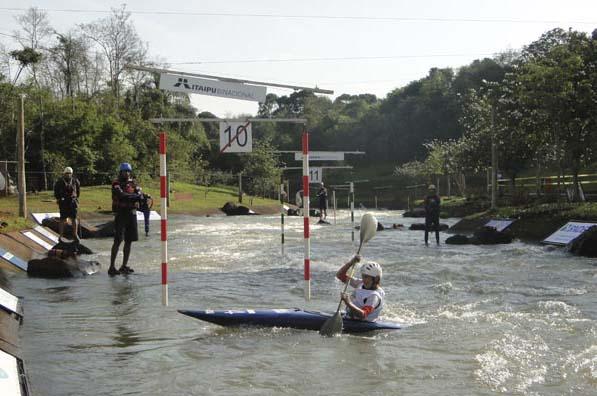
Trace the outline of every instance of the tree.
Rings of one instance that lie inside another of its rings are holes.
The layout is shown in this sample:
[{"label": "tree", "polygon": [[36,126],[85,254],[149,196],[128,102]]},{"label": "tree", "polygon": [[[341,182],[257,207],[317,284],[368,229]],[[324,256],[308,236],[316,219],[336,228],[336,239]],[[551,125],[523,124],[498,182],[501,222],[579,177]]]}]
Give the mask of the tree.
[{"label": "tree", "polygon": [[86,36],[95,42],[103,53],[108,63],[109,75],[109,86],[115,98],[117,104],[120,98],[120,94],[122,86],[122,78],[125,71],[125,66],[129,63],[142,63],[146,57],[147,51],[146,45],[141,41],[131,20],[130,19],[131,13],[126,10],[126,5],[118,9],[112,8],[111,13],[108,17],[89,24],[84,24],[80,26]]}]

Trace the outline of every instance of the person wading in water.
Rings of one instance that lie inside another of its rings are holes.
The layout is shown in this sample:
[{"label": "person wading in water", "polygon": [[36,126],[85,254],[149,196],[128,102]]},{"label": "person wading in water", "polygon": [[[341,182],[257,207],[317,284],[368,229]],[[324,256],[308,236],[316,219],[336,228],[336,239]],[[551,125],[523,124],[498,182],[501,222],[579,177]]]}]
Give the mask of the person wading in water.
[{"label": "person wading in water", "polygon": [[428,193],[424,199],[425,217],[425,245],[428,245],[428,235],[430,230],[435,230],[436,242],[438,246],[440,244],[439,229],[439,222],[441,199],[437,193],[434,185],[429,185]]}]

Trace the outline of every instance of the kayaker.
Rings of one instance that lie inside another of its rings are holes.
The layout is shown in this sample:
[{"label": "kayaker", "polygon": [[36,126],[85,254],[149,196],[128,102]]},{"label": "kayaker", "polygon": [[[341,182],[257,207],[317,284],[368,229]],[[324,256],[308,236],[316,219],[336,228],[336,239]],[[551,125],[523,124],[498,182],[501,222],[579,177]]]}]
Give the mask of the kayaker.
[{"label": "kayaker", "polygon": [[436,192],[435,185],[431,184],[428,188],[428,194],[424,197],[425,219],[425,245],[428,245],[428,237],[429,231],[434,230],[435,232],[437,246],[440,244],[439,229],[439,223],[440,211],[441,199]]},{"label": "kayaker", "polygon": [[72,224],[72,232],[74,241],[79,241],[77,215],[78,215],[78,211],[80,191],[80,183],[77,178],[73,177],[73,169],[70,167],[66,167],[63,172],[63,177],[57,181],[54,186],[54,196],[59,207],[60,218],[59,221],[59,241],[63,237],[64,231],[64,224],[70,217]]},{"label": "kayaker", "polygon": [[301,214],[301,210],[303,207],[303,190],[301,189],[297,191],[295,197],[295,203],[298,209],[297,211],[299,214],[300,215]]},{"label": "kayaker", "polygon": [[[142,196],[141,190],[132,177],[132,166],[128,163],[122,163],[119,168],[119,174],[117,179],[112,182],[112,209],[115,214],[114,229],[115,229],[114,240],[111,251],[110,266],[107,273],[111,276],[119,274],[128,274],[134,272],[128,265],[132,242],[138,240],[137,217],[137,212]],[[123,258],[122,266],[117,270],[115,267],[115,261],[120,245],[124,239]]]},{"label": "kayaker", "polygon": [[352,293],[343,293],[341,297],[347,307],[347,311],[346,315],[350,318],[374,322],[378,319],[383,307],[385,292],[381,287],[382,269],[378,263],[370,261],[364,263],[361,267],[361,279],[349,277],[347,273],[350,268],[361,260],[361,256],[357,255],[339,269],[336,274],[337,278],[344,283],[349,282],[354,289]]}]

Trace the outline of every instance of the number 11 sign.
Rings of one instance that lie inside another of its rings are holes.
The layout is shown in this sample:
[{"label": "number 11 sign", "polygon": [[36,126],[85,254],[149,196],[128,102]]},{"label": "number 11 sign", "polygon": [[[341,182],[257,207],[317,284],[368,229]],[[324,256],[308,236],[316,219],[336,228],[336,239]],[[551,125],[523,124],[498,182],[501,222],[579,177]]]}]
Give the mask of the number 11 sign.
[{"label": "number 11 sign", "polygon": [[252,135],[251,124],[249,121],[245,122],[226,122],[224,121],[219,123],[220,135],[220,152],[223,153],[252,152]]}]

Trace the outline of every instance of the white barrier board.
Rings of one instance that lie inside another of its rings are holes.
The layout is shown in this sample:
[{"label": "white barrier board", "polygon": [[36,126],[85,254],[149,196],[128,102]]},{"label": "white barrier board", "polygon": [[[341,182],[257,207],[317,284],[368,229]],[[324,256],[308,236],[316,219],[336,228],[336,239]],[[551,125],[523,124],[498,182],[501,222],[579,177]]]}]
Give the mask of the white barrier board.
[{"label": "white barrier board", "polygon": [[32,213],[33,218],[41,225],[43,220],[46,218],[53,218],[53,217],[57,218],[61,217],[59,213]]},{"label": "white barrier board", "polygon": [[573,240],[578,237],[589,228],[597,225],[597,223],[581,222],[569,222],[541,242],[546,244],[565,245]]},{"label": "white barrier board", "polygon": [[514,220],[507,219],[503,219],[497,220],[492,219],[487,224],[486,222],[485,226],[494,228],[499,232],[503,231],[504,230],[510,226],[514,221]]},{"label": "white barrier board", "polygon": [[13,396],[22,396],[19,378],[17,358],[1,350],[0,351],[0,395]]},{"label": "white barrier board", "polygon": [[52,250],[53,246],[42,239],[40,238],[32,232],[31,231],[22,232],[23,236],[24,235],[31,240],[42,247],[47,250]]},{"label": "white barrier board", "polygon": [[[150,215],[149,219],[150,221],[161,220],[161,218],[160,214],[155,211],[150,211]],[[139,211],[137,211],[137,221],[142,222],[144,221],[144,216],[143,212]]]},{"label": "white barrier board", "polygon": [[24,271],[27,271],[28,267],[28,263],[20,258],[5,250],[1,248],[0,249],[0,257]]},{"label": "white barrier board", "polygon": [[0,305],[6,309],[16,314],[21,315],[18,309],[18,305],[19,301],[18,297],[17,297],[6,291],[0,287]]},{"label": "white barrier board", "polygon": [[55,243],[58,243],[59,241],[58,235],[57,235],[45,228],[41,226],[37,226],[33,229],[37,232],[50,240]]}]

